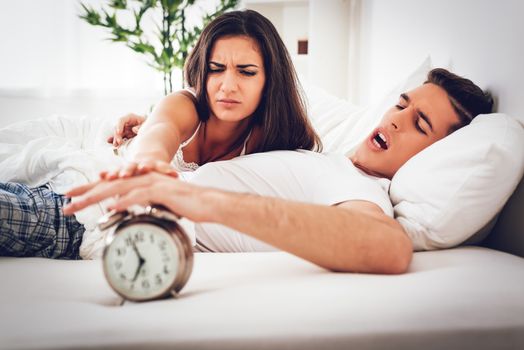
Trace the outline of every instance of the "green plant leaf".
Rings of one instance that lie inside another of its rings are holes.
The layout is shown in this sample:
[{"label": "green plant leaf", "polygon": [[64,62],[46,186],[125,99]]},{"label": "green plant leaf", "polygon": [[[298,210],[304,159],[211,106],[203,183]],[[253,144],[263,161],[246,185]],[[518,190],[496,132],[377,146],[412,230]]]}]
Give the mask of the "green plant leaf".
[{"label": "green plant leaf", "polygon": [[81,3],[81,7],[82,6],[84,10],[84,14],[79,16],[79,17],[83,19],[87,22],[92,25],[100,25],[100,16],[92,7],[88,8],[85,4]]},{"label": "green plant leaf", "polygon": [[[108,32],[109,36],[106,40],[117,42],[122,42],[133,51],[144,55],[148,58],[146,62],[152,68],[163,73],[165,92],[172,90],[172,73],[175,68],[183,68],[186,59],[191,49],[195,44],[205,25],[215,18],[238,4],[239,0],[221,0],[213,12],[202,14],[203,25],[199,26],[186,27],[185,11],[201,2],[206,0],[134,0],[134,4],[127,0],[104,0],[111,10],[111,14],[104,8],[98,11],[81,3],[83,10],[79,17],[91,25],[104,27]],[[152,27],[142,27],[142,21],[144,14],[150,10],[157,14],[161,14],[161,21],[153,20]],[[117,12],[120,14],[127,11],[133,16],[134,24],[132,28],[124,27],[122,21],[117,18]],[[148,42],[148,38],[152,39],[154,43]]]},{"label": "green plant leaf", "polygon": [[127,0],[111,0],[109,6],[115,9],[126,9],[127,7]]}]

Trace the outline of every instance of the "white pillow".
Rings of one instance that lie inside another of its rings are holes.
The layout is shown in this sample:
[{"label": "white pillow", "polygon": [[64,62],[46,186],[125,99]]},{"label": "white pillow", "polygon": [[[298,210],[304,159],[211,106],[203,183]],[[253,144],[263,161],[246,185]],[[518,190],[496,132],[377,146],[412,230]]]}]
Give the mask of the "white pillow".
[{"label": "white pillow", "polygon": [[524,128],[518,120],[503,114],[489,114],[476,117],[472,123],[427,148],[408,161],[393,177],[390,188],[390,197],[394,206],[395,216],[412,240],[415,250],[427,250],[451,247],[464,242],[488,223],[496,216],[515,189],[524,172]]}]

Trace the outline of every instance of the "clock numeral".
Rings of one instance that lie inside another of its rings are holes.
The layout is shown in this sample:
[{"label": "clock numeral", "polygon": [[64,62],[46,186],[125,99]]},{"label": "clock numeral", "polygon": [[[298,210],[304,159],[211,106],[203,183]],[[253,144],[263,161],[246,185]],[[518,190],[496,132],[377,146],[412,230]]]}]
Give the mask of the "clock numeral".
[{"label": "clock numeral", "polygon": [[119,277],[121,278],[119,279],[126,280],[126,277],[124,273],[121,273]]},{"label": "clock numeral", "polygon": [[131,247],[133,245],[133,241],[131,237],[126,237],[125,240],[126,247],[127,246]]},{"label": "clock numeral", "polygon": [[117,248],[116,251],[118,256],[122,256],[125,255],[126,251],[125,247],[120,247],[122,248]]},{"label": "clock numeral", "polygon": [[141,231],[137,231],[139,232],[135,233],[134,237],[134,241],[137,242],[143,242],[144,240],[144,233]]},{"label": "clock numeral", "polygon": [[153,244],[155,243],[154,235],[152,234],[149,235],[150,241],[150,243]]},{"label": "clock numeral", "polygon": [[159,245],[159,247],[162,251],[166,250],[167,246],[167,242],[165,241],[161,241]]},{"label": "clock numeral", "polygon": [[160,274],[156,274],[155,279],[156,284],[161,285],[162,283],[162,279]]},{"label": "clock numeral", "polygon": [[118,271],[119,270],[121,269],[123,265],[122,261],[116,261],[115,263],[115,267]]},{"label": "clock numeral", "polygon": [[170,271],[169,270],[167,265],[164,265],[164,269],[163,270],[164,274],[169,274]]},{"label": "clock numeral", "polygon": [[143,280],[142,282],[142,286],[144,289],[148,289],[150,288],[150,284],[149,284],[148,280]]}]

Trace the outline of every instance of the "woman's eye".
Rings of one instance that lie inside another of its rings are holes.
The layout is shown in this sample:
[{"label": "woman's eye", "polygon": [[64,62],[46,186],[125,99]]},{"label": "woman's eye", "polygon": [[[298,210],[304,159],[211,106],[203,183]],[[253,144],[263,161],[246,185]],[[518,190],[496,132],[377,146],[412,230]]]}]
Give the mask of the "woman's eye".
[{"label": "woman's eye", "polygon": [[397,110],[401,110],[405,109],[405,107],[398,104],[394,106],[396,107],[395,108],[399,109]]},{"label": "woman's eye", "polygon": [[248,76],[253,76],[257,74],[257,72],[247,71],[243,70],[239,72],[241,72],[241,74]]},{"label": "woman's eye", "polygon": [[224,71],[222,70],[224,69],[216,68],[209,68],[209,72],[212,73],[216,73]]}]

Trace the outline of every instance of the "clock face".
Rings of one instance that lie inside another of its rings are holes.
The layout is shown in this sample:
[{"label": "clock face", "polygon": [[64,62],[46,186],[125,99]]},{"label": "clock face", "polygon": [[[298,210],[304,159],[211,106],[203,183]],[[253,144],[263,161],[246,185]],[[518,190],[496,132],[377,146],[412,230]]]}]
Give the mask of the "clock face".
[{"label": "clock face", "polygon": [[176,244],[166,231],[159,226],[147,223],[135,223],[118,230],[113,240],[105,252],[104,263],[107,278],[114,289],[127,298],[137,300],[143,300],[158,297],[169,291],[177,275],[179,264],[179,254]]}]

